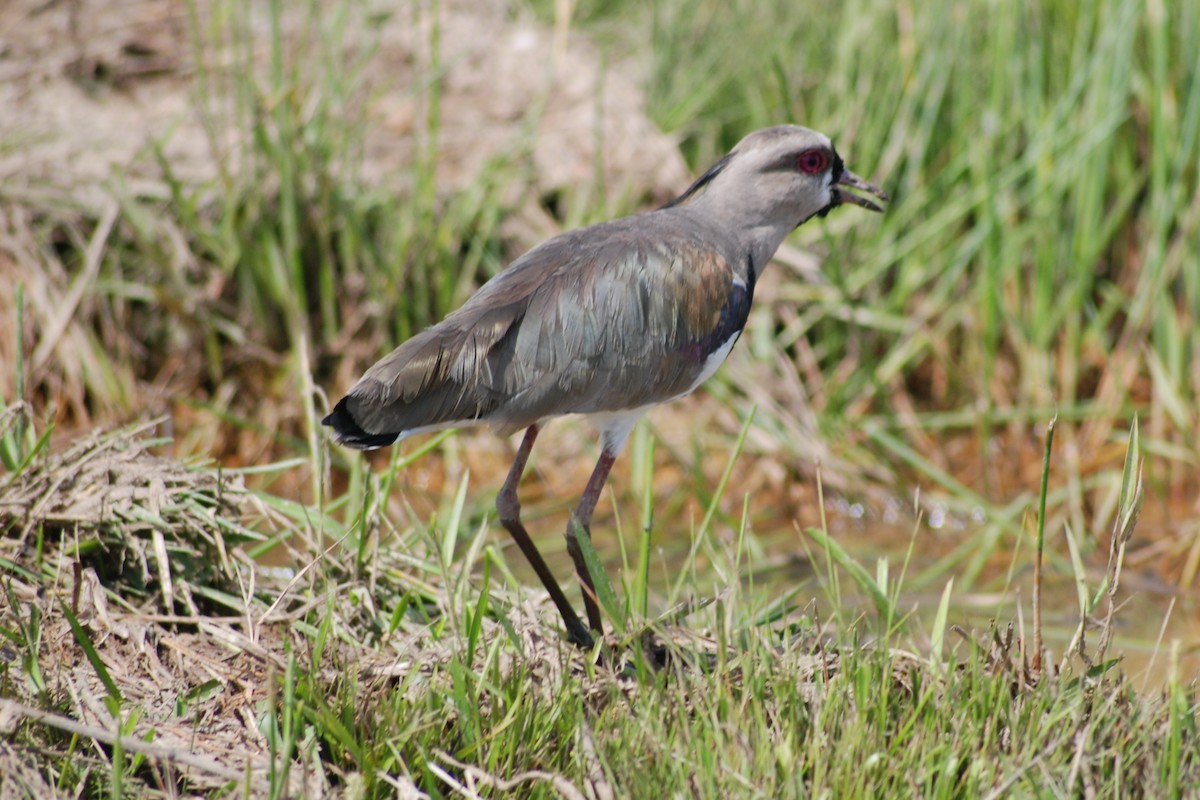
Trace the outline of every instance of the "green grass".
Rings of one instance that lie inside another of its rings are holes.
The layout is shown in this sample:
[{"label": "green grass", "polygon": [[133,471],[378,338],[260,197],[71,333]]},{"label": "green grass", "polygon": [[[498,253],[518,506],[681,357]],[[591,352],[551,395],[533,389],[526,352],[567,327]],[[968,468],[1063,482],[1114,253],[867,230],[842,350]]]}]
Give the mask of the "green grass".
[{"label": "green grass", "polygon": [[[152,796],[163,782],[211,795],[294,796],[303,784],[381,798],[406,785],[439,797],[467,790],[547,796],[609,790],[616,796],[880,796],[898,794],[936,797],[1187,796],[1200,780],[1200,699],[1173,646],[1170,675],[1156,692],[1139,692],[1107,650],[1122,600],[1118,590],[1124,550],[1141,502],[1137,437],[1130,435],[1108,571],[1098,582],[1079,576],[1100,631],[1041,662],[1031,635],[1010,615],[971,631],[949,624],[960,593],[948,582],[932,623],[899,608],[907,565],[870,571],[840,548],[827,530],[808,532],[824,551],[813,556],[830,579],[807,600],[779,604],[739,578],[751,535],[723,546],[699,529],[718,573],[732,576],[711,595],[688,580],[666,592],[680,610],[655,621],[634,610],[642,600],[621,580],[609,585],[629,632],[612,637],[598,663],[557,639],[552,608],[528,605],[485,529],[466,524],[464,493],[448,485],[446,523],[397,528],[381,501],[390,489],[369,478],[330,512],[261,493],[256,500],[273,511],[263,519],[299,551],[318,557],[295,575],[280,576],[247,561],[238,573],[256,588],[247,594],[207,591],[212,614],[180,613],[152,592],[136,609],[122,577],[104,587],[120,610],[104,622],[63,573],[75,560],[68,537],[49,530],[43,557],[23,572],[5,558],[0,576],[11,602],[0,614],[0,646],[23,657],[0,662],[0,707],[18,722],[7,732],[7,769],[64,793]],[[145,630],[175,653],[169,670],[154,672],[114,634],[114,624]],[[89,532],[105,545],[93,558],[129,560],[144,533],[110,524]],[[223,753],[213,717],[249,714],[258,732]],[[109,727],[76,723],[80,692],[97,694],[115,722]],[[204,577],[180,562],[168,566],[177,584],[201,595]],[[180,736],[203,745],[182,778],[167,766],[181,757]],[[219,485],[199,478],[193,501],[214,507]],[[170,547],[197,545],[185,526],[165,527]],[[856,591],[881,598],[875,612],[856,611]],[[227,652],[223,643],[255,630],[250,649]],[[37,462],[11,477],[16,485],[54,466]],[[103,745],[81,762],[78,737]],[[115,453],[140,435],[134,430],[116,435]],[[364,544],[354,542],[363,531],[377,532]],[[42,585],[36,599],[22,586]]]},{"label": "green grass", "polygon": [[[0,356],[0,492],[49,463],[55,431],[160,409],[162,386],[179,424],[173,449],[241,467],[255,500],[242,517],[198,489],[175,518],[155,509],[74,534],[46,525],[7,527],[0,556],[0,696],[89,727],[26,713],[0,740],[0,766],[65,793],[146,795],[165,785],[283,797],[305,780],[355,796],[388,796],[407,780],[432,795],[613,793],[617,796],[1191,796],[1200,779],[1193,644],[1140,633],[1169,672],[1154,692],[1135,687],[1120,663],[1121,571],[1136,544],[1167,556],[1168,580],[1187,590],[1200,570],[1195,520],[1133,531],[1146,498],[1165,504],[1195,489],[1200,411],[1200,11],[1194,3],[1041,0],[1009,9],[982,0],[928,4],[673,0],[654,4],[581,2],[564,26],[596,41],[611,62],[639,53],[649,111],[699,171],[755,127],[795,120],[830,134],[854,171],[882,183],[895,198],[881,218],[844,210],[798,232],[791,242],[822,256],[823,284],[792,275],[763,291],[735,361],[708,387],[732,423],[678,448],[642,425],[626,454],[632,478],[614,485],[616,554],[600,535],[590,559],[618,567],[600,584],[616,647],[599,665],[567,650],[492,531],[493,486],[468,472],[451,434],[396,448],[386,470],[326,444],[317,420],[358,368],[447,311],[530,242],[506,238],[507,184],[521,181],[525,152],[501,154],[469,190],[438,187],[445,47],[437,2],[386,11],[429,33],[418,81],[398,89],[415,109],[408,166],[382,179],[364,165],[364,119],[378,99],[363,76],[385,45],[384,17],[350,4],[217,4],[190,20],[195,111],[223,170],[206,185],[186,181],[158,146],[163,192],[139,193],[114,175],[107,209],[86,211],[68,194],[47,192],[0,255],[33,266],[0,301]],[[880,487],[977,523],[952,534],[914,522],[906,551],[856,550],[822,520],[767,546],[759,494],[738,480],[748,460],[774,458],[788,483],[810,480],[814,440],[825,449],[821,476],[850,500],[877,498]],[[157,658],[199,648],[219,677],[197,671],[173,686],[169,714],[123,683],[124,640],[79,598],[82,568],[98,569],[118,618],[151,626]],[[253,730],[234,773],[181,779],[146,739],[188,724],[203,742],[235,706]],[[1031,568],[1070,584],[1071,601],[1041,651],[1044,596],[1025,618]],[[759,582],[757,568],[778,550],[809,553],[812,576]],[[56,321],[30,300],[47,290],[73,311],[54,346],[42,344]],[[560,225],[608,215],[613,200],[582,192]],[[448,480],[419,498],[407,477],[436,459]],[[997,594],[991,621],[973,625],[962,609],[983,594]],[[206,518],[247,554],[230,558]],[[564,6],[537,2],[533,12],[549,22]],[[258,562],[281,558],[293,571],[282,577]],[[0,188],[4,204],[33,202]],[[551,501],[529,514],[561,516]]]}]

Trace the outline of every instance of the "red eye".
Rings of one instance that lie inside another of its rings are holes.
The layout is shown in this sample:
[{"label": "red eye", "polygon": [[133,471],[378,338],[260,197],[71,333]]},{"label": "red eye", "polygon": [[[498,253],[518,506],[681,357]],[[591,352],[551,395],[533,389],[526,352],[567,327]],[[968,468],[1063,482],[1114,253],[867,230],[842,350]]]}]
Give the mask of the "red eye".
[{"label": "red eye", "polygon": [[796,158],[796,167],[800,170],[808,174],[813,175],[823,172],[829,165],[829,156],[828,151],[818,148],[803,152]]}]

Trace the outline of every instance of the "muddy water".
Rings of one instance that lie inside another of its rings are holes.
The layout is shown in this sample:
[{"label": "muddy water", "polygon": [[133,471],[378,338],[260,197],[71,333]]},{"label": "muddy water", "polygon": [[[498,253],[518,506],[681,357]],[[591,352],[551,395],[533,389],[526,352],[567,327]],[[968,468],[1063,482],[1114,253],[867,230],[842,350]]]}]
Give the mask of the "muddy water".
[{"label": "muddy water", "polygon": [[[593,522],[593,541],[615,582],[624,581],[622,548],[631,563],[636,557],[648,474],[652,482],[652,614],[664,610],[669,587],[681,569],[691,568],[685,587],[703,597],[718,590],[733,572],[759,604],[793,591],[796,608],[815,601],[826,620],[837,610],[844,622],[875,612],[844,571],[839,572],[840,601],[834,601],[825,554],[802,530],[823,525],[815,478],[794,474],[768,459],[743,456],[738,462],[713,522],[698,546],[694,539],[728,459],[728,445],[709,451],[686,445],[711,421],[700,416],[676,431],[655,424],[656,449],[651,471],[635,443],[619,460]],[[896,608],[911,615],[910,630],[918,635],[929,630],[946,582],[954,578],[950,622],[982,636],[992,619],[1017,622],[1032,631],[1032,536],[1022,532],[1022,511],[1005,527],[988,518],[983,508],[955,512],[935,502],[925,503],[919,516],[911,499],[873,495],[868,499],[824,498],[824,524],[832,537],[873,576],[884,561],[893,583],[904,572]],[[1192,579],[1200,526],[1189,503],[1151,497],[1126,555],[1111,655],[1121,655],[1126,673],[1137,685],[1162,686],[1173,670],[1183,681],[1200,678],[1200,592],[1178,588]],[[588,426],[564,420],[542,437],[520,492],[527,526],[571,597],[578,597],[562,534],[569,511],[586,481],[597,452]],[[419,517],[434,512],[468,469],[473,513],[495,519],[490,507],[511,459],[513,444],[480,432],[457,436],[442,453],[413,466],[401,480],[400,491]],[[1057,662],[1076,633],[1080,614],[1075,580],[1060,520],[1049,531],[1043,585],[1044,642]],[[1079,536],[1089,597],[1102,585],[1109,536]],[[520,578],[534,585],[536,579],[502,530],[493,524],[492,540],[504,547],[509,564]],[[748,524],[741,555],[736,554],[744,508]],[[1108,604],[1102,600],[1090,616],[1094,622],[1102,619]],[[1099,632],[1089,629],[1087,638],[1093,647]],[[1177,661],[1171,663],[1172,642],[1177,642]]]},{"label": "muddy water", "polygon": [[[885,561],[898,612],[910,616],[909,631],[920,637],[930,630],[947,580],[955,579],[949,620],[981,640],[993,620],[1005,625],[1010,621],[1032,633],[1033,549],[1026,542],[1013,559],[1013,546],[1002,543],[971,582],[964,581],[957,566],[939,566],[939,561],[986,531],[978,521],[931,529],[928,523],[905,525],[870,519],[854,505],[827,500],[826,529],[873,576]],[[1200,596],[1168,583],[1153,570],[1138,566],[1146,554],[1134,544],[1121,577],[1110,657],[1119,656],[1126,674],[1139,686],[1163,686],[1173,672],[1183,681],[1200,680]],[[830,586],[828,561],[820,547],[787,519],[751,516],[752,542],[744,546],[739,574],[743,592],[759,605],[794,591],[793,606],[801,610],[814,600],[824,620],[836,617],[845,622],[876,614],[870,600],[844,571],[839,571],[837,595]],[[724,588],[719,575],[728,575],[735,556],[737,532],[717,524],[691,561],[692,542],[688,530],[671,529],[660,523],[653,528],[651,616],[666,609],[665,597],[679,570],[694,562],[694,576],[687,579],[685,593],[706,597]],[[1081,608],[1075,579],[1064,559],[1056,557],[1045,562],[1042,590],[1043,636],[1052,661],[1059,662],[1077,634]],[[540,548],[572,597],[576,597],[571,565],[557,524],[566,518],[567,508],[560,504],[531,524]],[[622,575],[624,564],[611,513],[594,524],[594,541],[615,583],[632,581],[632,573]],[[631,562],[637,547],[639,506],[624,503],[617,511],[624,523],[624,548]],[[1086,585],[1090,603],[1103,584],[1104,555],[1098,552],[1087,558]],[[1093,606],[1085,641],[1093,654],[1108,604],[1103,597]],[[505,546],[509,563],[522,579],[536,585],[536,579],[515,548]],[[698,525],[704,509],[690,508]],[[1172,646],[1177,648],[1177,662],[1171,662]]]},{"label": "muddy water", "polygon": [[[982,520],[952,519],[934,529],[935,518],[902,528],[854,517],[839,519],[837,538],[868,570],[880,559],[888,559],[892,574],[898,572],[913,544],[907,574],[897,605],[901,611],[913,610],[916,630],[929,630],[947,580],[955,580],[949,621],[982,636],[993,619],[1002,623],[1010,621],[1033,631],[1034,551],[1031,537],[1019,543],[1002,535],[993,555],[968,583],[969,562],[946,565],[942,558],[990,534]],[[1113,642],[1108,657],[1120,656],[1125,673],[1138,685],[1162,686],[1173,673],[1182,681],[1200,680],[1200,594],[1163,578],[1158,542],[1140,538],[1136,532],[1127,550],[1117,595]],[[1079,591],[1063,536],[1048,535],[1042,582],[1042,613],[1044,640],[1053,661],[1059,661],[1076,636],[1081,615]],[[1084,556],[1086,596],[1093,605],[1085,638],[1090,653],[1100,637],[1096,625],[1107,615],[1108,599],[1095,597],[1104,584],[1108,537],[1081,544],[1092,551]],[[1154,529],[1158,514],[1149,508],[1143,513],[1142,529]],[[1177,661],[1172,665],[1172,646],[1177,648]]]}]

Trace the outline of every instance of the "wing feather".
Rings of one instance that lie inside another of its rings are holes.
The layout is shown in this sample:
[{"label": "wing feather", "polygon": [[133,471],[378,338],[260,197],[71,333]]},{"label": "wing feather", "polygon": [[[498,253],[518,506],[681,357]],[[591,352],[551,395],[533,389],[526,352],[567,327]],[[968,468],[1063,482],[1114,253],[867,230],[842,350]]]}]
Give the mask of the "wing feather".
[{"label": "wing feather", "polygon": [[[738,331],[745,320],[735,278],[743,267],[733,247],[677,208],[564,233],[529,252],[441,322],[414,336],[372,367],[343,401],[355,423],[371,436],[486,421],[506,433],[559,414],[617,411],[669,400],[691,389],[706,360],[732,333],[721,331],[735,321]],[[659,224],[649,224],[645,216],[659,216]]]}]

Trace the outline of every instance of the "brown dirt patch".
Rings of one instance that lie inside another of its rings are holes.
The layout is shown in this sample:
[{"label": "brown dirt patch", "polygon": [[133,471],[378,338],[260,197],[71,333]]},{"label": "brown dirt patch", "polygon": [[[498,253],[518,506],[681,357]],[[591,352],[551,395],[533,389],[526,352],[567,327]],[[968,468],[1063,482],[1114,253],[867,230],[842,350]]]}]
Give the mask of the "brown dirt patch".
[{"label": "brown dirt patch", "polygon": [[[475,182],[493,158],[527,146],[535,169],[531,199],[548,192],[580,190],[600,177],[611,196],[667,196],[687,180],[688,172],[673,142],[649,122],[627,53],[606,62],[597,48],[581,37],[549,29],[503,2],[441,2],[439,19],[409,7],[383,18],[352,21],[344,35],[347,50],[370,44],[378,49],[365,63],[363,121],[367,133],[362,175],[392,181],[413,158],[421,106],[419,87],[434,62],[444,70],[441,97],[438,176],[440,188],[450,191]],[[161,142],[166,159],[180,177],[199,182],[216,178],[227,131],[206,131],[194,97],[201,66],[208,81],[222,81],[221,64],[232,59],[226,43],[209,41],[203,65],[197,63],[187,4],[176,0],[59,0],[12,0],[0,12],[0,181],[8,198],[48,186],[68,188],[74,201],[103,204],[109,179],[157,181],[158,169],[147,157],[147,144]],[[270,25],[266,7],[255,5],[249,15],[256,69],[266,71]],[[308,22],[299,11],[287,11],[282,24],[289,47],[304,47],[301,32]],[[207,26],[220,4],[215,0],[196,3],[196,20]],[[440,29],[441,52],[435,57],[428,51],[434,25]]]}]

